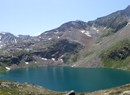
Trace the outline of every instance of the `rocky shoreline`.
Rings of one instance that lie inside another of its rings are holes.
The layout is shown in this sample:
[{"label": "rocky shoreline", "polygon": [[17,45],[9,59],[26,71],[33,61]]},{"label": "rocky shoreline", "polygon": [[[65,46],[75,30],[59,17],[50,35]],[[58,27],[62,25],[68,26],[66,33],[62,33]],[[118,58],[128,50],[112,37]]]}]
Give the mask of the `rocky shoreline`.
[{"label": "rocky shoreline", "polygon": [[0,95],[64,95],[64,93],[62,92],[57,92],[49,90],[40,86],[36,86],[31,84],[25,83],[22,84],[22,83],[15,82],[3,81],[1,79],[0,84]]},{"label": "rocky shoreline", "polygon": [[80,93],[72,91],[68,92],[62,92],[52,91],[47,89],[40,86],[38,86],[26,83],[10,82],[8,81],[0,80],[0,95],[130,95],[130,84],[128,84],[118,87],[109,89],[103,90],[92,92],[88,93],[90,92],[84,92]]}]

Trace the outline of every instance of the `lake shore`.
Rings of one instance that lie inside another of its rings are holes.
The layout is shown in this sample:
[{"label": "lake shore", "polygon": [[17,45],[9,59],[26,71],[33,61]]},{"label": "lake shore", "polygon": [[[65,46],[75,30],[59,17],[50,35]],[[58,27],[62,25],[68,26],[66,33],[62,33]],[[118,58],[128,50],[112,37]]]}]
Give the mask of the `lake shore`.
[{"label": "lake shore", "polygon": [[62,92],[52,91],[48,89],[44,88],[40,86],[32,85],[33,84],[23,83],[13,82],[5,81],[1,80],[0,83],[0,95],[63,95],[66,93]]},{"label": "lake shore", "polygon": [[[32,64],[31,62],[30,64],[24,64],[24,65],[23,64],[19,66],[16,65],[8,66],[8,68],[11,68],[9,70],[7,70],[7,68],[6,68],[7,71],[12,70],[12,69],[19,69],[20,68],[46,67],[49,66],[49,67],[60,67],[61,66],[61,67],[67,67],[68,65],[43,65],[43,64],[38,64],[38,65]],[[83,92],[83,93],[76,93],[76,95],[105,95],[103,93],[107,93],[107,91],[111,92],[112,93],[111,91],[115,91],[113,93],[117,93],[119,90],[116,91],[116,89],[115,88],[109,89],[108,90],[100,90],[100,91],[96,91],[91,93],[88,93],[88,92]],[[73,68],[87,68],[87,67],[77,67],[75,66],[76,67],[68,66]],[[53,95],[64,95],[64,94],[53,94]],[[121,93],[126,93],[124,89]],[[118,95],[118,94],[112,94],[112,95]],[[128,70],[124,70],[124,71],[128,71]],[[115,69],[115,68],[112,68],[112,69]],[[122,70],[122,69],[119,69],[119,70]],[[129,84],[128,86],[130,86]],[[124,85],[123,88],[124,88]],[[130,88],[130,87],[127,87]],[[64,93],[64,92],[61,92]],[[124,94],[121,94],[124,95]],[[115,89],[113,90],[113,89]],[[102,93],[100,94],[100,93]],[[121,87],[122,87],[122,86]],[[119,88],[120,88],[120,87]],[[57,92],[57,91],[56,91]],[[123,91],[124,91],[124,92]],[[97,93],[98,93],[98,94]],[[35,94],[34,94],[35,95]],[[44,95],[44,94],[43,94]],[[49,95],[49,94],[48,95]],[[51,95],[51,94],[50,94]],[[109,94],[108,94],[109,95]]]},{"label": "lake shore", "polygon": [[[38,86],[26,83],[10,82],[8,81],[0,80],[0,95],[69,95],[68,93],[70,92],[60,92],[49,90],[40,86]],[[103,90],[101,90],[93,92],[84,92],[80,93],[74,92],[75,94],[73,95],[129,95],[130,93],[130,84],[127,84],[119,87]]]},{"label": "lake shore", "polygon": [[[2,71],[8,71],[13,69],[26,68],[39,67],[66,67],[79,68],[107,68],[105,67],[84,67],[80,66],[73,64],[75,65],[68,64],[70,65],[61,63],[55,64],[50,63],[52,64],[46,64],[36,63],[32,62],[34,63],[25,64],[23,63],[18,65],[14,64],[10,66],[6,66],[2,68]],[[111,68],[109,69],[114,69],[126,71],[130,71],[130,70],[123,68]],[[3,69],[4,68],[6,69]]]}]

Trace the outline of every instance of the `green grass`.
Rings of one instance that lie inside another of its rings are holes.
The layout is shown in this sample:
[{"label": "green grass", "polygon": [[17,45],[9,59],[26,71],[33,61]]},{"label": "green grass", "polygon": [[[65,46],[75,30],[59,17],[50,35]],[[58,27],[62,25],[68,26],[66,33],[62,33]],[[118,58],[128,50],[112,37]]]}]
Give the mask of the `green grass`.
[{"label": "green grass", "polygon": [[4,73],[6,70],[7,69],[3,66],[0,66],[0,73]]},{"label": "green grass", "polygon": [[100,36],[97,40],[96,43],[100,43],[98,42],[102,41],[102,39],[109,36],[115,34],[111,31],[113,30],[104,30]]},{"label": "green grass", "polygon": [[65,65],[66,64],[72,64],[76,62],[80,59],[80,57],[79,53],[75,53],[75,54],[68,55],[68,56],[64,58]]},{"label": "green grass", "polygon": [[130,40],[129,39],[125,39],[117,43],[108,49],[104,51],[100,54],[100,57],[103,63],[104,67],[115,68],[125,68],[130,69],[130,65],[129,67],[130,63],[130,56],[128,56],[124,59],[120,59],[116,60],[110,58],[107,56],[111,54],[111,52],[120,50],[121,49],[124,47],[126,47],[130,48]]}]

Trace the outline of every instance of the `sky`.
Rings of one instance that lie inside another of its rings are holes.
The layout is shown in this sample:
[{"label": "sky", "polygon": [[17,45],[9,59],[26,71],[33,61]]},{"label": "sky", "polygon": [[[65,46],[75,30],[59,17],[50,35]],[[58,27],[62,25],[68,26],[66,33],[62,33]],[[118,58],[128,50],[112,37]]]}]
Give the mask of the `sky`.
[{"label": "sky", "polygon": [[130,5],[130,0],[0,0],[0,32],[9,32],[14,34],[15,35],[20,35],[18,34],[26,35],[30,35],[34,36],[44,32],[45,31],[53,29],[58,27],[62,24],[69,21],[81,20],[86,22],[91,20],[95,20],[96,18],[104,16],[109,14],[118,10],[121,10],[125,8],[129,5]]}]

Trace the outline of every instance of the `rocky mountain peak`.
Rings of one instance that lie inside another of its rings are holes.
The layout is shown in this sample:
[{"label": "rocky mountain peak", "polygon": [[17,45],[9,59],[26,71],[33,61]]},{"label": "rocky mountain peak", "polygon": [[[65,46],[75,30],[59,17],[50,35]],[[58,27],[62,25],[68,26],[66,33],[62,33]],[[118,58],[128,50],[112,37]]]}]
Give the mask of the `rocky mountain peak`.
[{"label": "rocky mountain peak", "polygon": [[70,30],[74,28],[77,29],[85,29],[87,27],[87,23],[79,20],[75,20],[77,21],[72,21],[65,23],[59,27],[59,30],[64,31],[67,29],[71,29]]},{"label": "rocky mountain peak", "polygon": [[14,35],[8,32],[0,32],[0,35]]},{"label": "rocky mountain peak", "polygon": [[12,34],[8,32],[1,32],[0,35],[0,41],[5,42],[11,42],[16,40],[16,36],[15,36]]},{"label": "rocky mountain peak", "polygon": [[130,4],[124,11],[126,12],[127,16],[129,16],[130,18]]},{"label": "rocky mountain peak", "polygon": [[93,26],[91,25],[100,26],[106,27],[112,29],[113,32],[116,32],[126,26],[129,21],[130,17],[130,7],[129,5],[126,9],[117,11],[106,16],[98,18],[97,19],[93,21],[89,21],[88,24],[88,25]]},{"label": "rocky mountain peak", "polygon": [[83,21],[79,20],[75,20],[77,21],[70,21],[65,23],[58,27],[58,28],[47,31],[43,32],[45,33],[48,32],[63,32],[70,31],[74,29],[85,29],[87,27],[87,23]]}]

